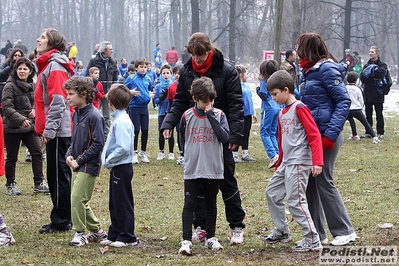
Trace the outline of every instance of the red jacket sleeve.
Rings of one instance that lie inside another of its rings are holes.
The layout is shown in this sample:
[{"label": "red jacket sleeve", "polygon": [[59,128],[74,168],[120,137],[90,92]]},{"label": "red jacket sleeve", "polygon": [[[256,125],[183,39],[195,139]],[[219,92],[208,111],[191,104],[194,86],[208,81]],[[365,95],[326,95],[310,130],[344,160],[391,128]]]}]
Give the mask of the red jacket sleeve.
[{"label": "red jacket sleeve", "polygon": [[307,136],[309,145],[311,149],[312,155],[312,164],[315,166],[324,166],[322,141],[320,131],[315,123],[310,111],[305,105],[297,105],[296,110],[297,115],[303,126]]},{"label": "red jacket sleeve", "polygon": [[97,90],[97,92],[95,96],[97,100],[102,100],[104,98],[104,94],[103,85],[102,86],[101,82],[97,82],[96,86]]}]

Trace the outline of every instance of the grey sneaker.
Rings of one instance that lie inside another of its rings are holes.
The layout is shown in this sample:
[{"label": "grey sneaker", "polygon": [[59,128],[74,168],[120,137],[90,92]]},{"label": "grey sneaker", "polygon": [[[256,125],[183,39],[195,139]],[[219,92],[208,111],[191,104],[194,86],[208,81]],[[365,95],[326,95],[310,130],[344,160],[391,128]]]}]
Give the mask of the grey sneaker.
[{"label": "grey sneaker", "polygon": [[314,242],[316,243],[311,243],[306,240],[307,239],[302,239],[297,245],[292,248],[293,251],[301,252],[316,251],[321,250],[323,247],[320,241]]},{"label": "grey sneaker", "polygon": [[272,233],[263,237],[263,241],[266,243],[270,243],[271,244],[279,242],[286,243],[291,242],[292,240],[292,238],[290,234],[285,233],[281,235],[276,235],[273,231]]},{"label": "grey sneaker", "polygon": [[44,180],[39,184],[34,186],[34,193],[47,193],[51,192],[49,190],[48,184]]},{"label": "grey sneaker", "polygon": [[382,134],[378,134],[378,138],[380,139],[384,139],[384,135]]},{"label": "grey sneaker", "polygon": [[247,162],[253,162],[257,160],[255,159],[251,156],[248,154],[246,156],[242,156],[242,159],[240,160]]},{"label": "grey sneaker", "polygon": [[359,137],[362,138],[372,138],[372,136],[371,135],[366,133],[367,134],[365,134]]},{"label": "grey sneaker", "polygon": [[19,195],[21,194],[20,190],[16,187],[16,183],[12,183],[7,185],[6,186],[6,193],[9,195],[16,196],[14,195]]},{"label": "grey sneaker", "polygon": [[241,161],[241,160],[238,156],[237,154],[237,156],[233,156],[235,164],[236,163],[242,162]]}]

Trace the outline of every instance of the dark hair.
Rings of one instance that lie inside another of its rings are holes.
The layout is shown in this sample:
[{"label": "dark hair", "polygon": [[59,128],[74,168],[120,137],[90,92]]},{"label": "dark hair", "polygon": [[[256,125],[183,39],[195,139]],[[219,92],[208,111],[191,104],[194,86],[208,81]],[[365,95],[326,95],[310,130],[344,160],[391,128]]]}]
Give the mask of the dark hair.
[{"label": "dark hair", "polygon": [[54,28],[47,28],[43,30],[43,33],[47,36],[48,40],[48,41],[47,45],[52,49],[56,49],[62,52],[66,50],[67,44],[65,37],[57,30]]},{"label": "dark hair", "polygon": [[187,49],[188,53],[199,56],[205,55],[207,51],[213,50],[214,52],[215,48],[214,46],[211,42],[208,36],[204,33],[200,32],[195,32],[190,38]]},{"label": "dark hair", "polygon": [[75,90],[80,97],[86,95],[86,102],[90,104],[93,100],[95,96],[95,89],[93,81],[93,79],[89,77],[75,76],[74,76],[69,79],[65,81],[62,85],[64,89],[69,90]]},{"label": "dark hair", "polygon": [[147,60],[145,58],[139,57],[135,60],[135,68],[136,68],[140,65],[146,65]]},{"label": "dark hair", "polygon": [[263,79],[267,80],[273,73],[280,69],[278,62],[275,60],[266,60],[261,63],[259,68],[260,70],[260,74],[262,78]]},{"label": "dark hair", "polygon": [[355,54],[357,56],[360,54],[356,51],[354,51],[353,54]]},{"label": "dark hair", "polygon": [[335,61],[337,61],[331,54],[328,49],[325,43],[319,34],[313,33],[304,33],[299,36],[297,40],[297,55],[302,59],[306,59],[310,62],[307,65],[312,66],[318,61],[324,58],[325,59],[331,58]]},{"label": "dark hair", "polygon": [[170,65],[166,64],[165,64],[161,67],[160,71],[161,73],[163,69],[169,69],[172,75],[172,67]]},{"label": "dark hair", "polygon": [[100,71],[98,67],[92,66],[94,67],[90,67],[89,70],[89,74],[92,74],[96,71]]},{"label": "dark hair", "polygon": [[347,82],[350,83],[356,83],[356,82],[359,77],[359,76],[356,72],[350,71],[349,73],[348,71],[347,78]]},{"label": "dark hair", "polygon": [[235,68],[239,75],[240,74],[247,72],[248,70],[245,66],[241,65],[237,65]]},{"label": "dark hair", "polygon": [[136,69],[135,64],[130,64],[128,67],[128,72],[131,71],[136,71]]},{"label": "dark hair", "polygon": [[180,73],[183,66],[182,64],[176,64],[178,65],[174,66],[172,71],[173,73],[174,74],[178,72]]},{"label": "dark hair", "polygon": [[106,93],[106,97],[108,100],[116,109],[121,110],[125,110],[128,106],[131,99],[130,89],[129,91],[128,87],[123,84],[112,84],[107,94]]},{"label": "dark hair", "polygon": [[286,58],[288,58],[293,54],[294,50],[287,50],[285,53]]},{"label": "dark hair", "polygon": [[20,52],[21,53],[21,57],[24,57],[25,55],[23,51],[19,48],[13,48],[9,50],[9,55],[6,60],[6,62],[5,60],[6,65],[10,65],[11,63],[14,59],[13,60],[14,55],[16,52]]},{"label": "dark hair", "polygon": [[27,80],[28,83],[32,83],[33,81],[33,77],[35,76],[36,72],[35,66],[34,65],[31,60],[28,59],[24,57],[22,57],[18,59],[14,65],[10,76],[16,80],[18,79],[19,81],[19,78],[17,74],[17,70],[20,65],[24,64],[30,69],[31,73],[28,77]]},{"label": "dark hair", "polygon": [[217,95],[214,86],[213,82],[210,78],[206,77],[200,77],[202,78],[195,79],[192,83],[190,91],[191,95],[197,100],[205,101],[209,100],[211,101],[215,99]]},{"label": "dark hair", "polygon": [[268,78],[266,85],[268,91],[272,91],[274,89],[278,89],[282,91],[283,89],[287,87],[288,88],[290,93],[294,95],[294,81],[291,75],[285,70],[279,70],[275,72]]}]

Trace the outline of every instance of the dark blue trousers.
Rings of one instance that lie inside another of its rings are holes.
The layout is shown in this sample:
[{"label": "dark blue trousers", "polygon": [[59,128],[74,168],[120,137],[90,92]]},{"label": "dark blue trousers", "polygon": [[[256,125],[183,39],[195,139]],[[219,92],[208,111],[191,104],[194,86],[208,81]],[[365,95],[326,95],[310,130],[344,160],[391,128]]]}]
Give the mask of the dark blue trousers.
[{"label": "dark blue trousers", "polygon": [[137,241],[137,238],[134,232],[135,228],[134,224],[135,220],[134,213],[134,202],[132,189],[133,167],[131,163],[113,167],[110,173],[110,184],[109,207],[111,222],[108,233],[108,239],[114,242],[117,241],[128,243],[132,243]]}]

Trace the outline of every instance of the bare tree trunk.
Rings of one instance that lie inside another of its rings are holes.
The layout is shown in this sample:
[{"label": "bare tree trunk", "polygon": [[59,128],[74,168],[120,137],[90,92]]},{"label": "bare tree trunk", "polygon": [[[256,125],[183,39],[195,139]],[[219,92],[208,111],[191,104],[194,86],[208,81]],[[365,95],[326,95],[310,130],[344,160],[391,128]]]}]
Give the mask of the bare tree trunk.
[{"label": "bare tree trunk", "polygon": [[235,48],[236,40],[236,0],[230,0],[230,6],[229,25],[230,23],[229,32],[229,61],[234,64],[235,64],[236,58]]},{"label": "bare tree trunk", "polygon": [[179,24],[178,15],[180,7],[180,1],[178,0],[172,0],[171,3],[171,20],[172,26],[171,24],[172,33],[171,35],[173,38],[171,43],[176,47],[176,50],[179,50],[179,48],[177,48],[181,46],[181,33]]},{"label": "bare tree trunk", "polygon": [[191,0],[192,19],[192,33],[199,32],[200,30],[199,10],[199,1],[197,0]]},{"label": "bare tree trunk", "polygon": [[188,16],[185,14],[189,14],[188,1],[183,0],[182,3],[181,17],[182,21],[182,37],[183,46],[186,45],[187,45],[190,34],[188,28],[189,23]]},{"label": "bare tree trunk", "polygon": [[280,65],[281,61],[281,58],[280,53],[281,49],[282,29],[282,20],[284,4],[284,0],[277,0],[277,6],[275,30],[275,39],[274,56],[274,60],[276,60]]},{"label": "bare tree trunk", "polygon": [[291,45],[290,49],[292,49],[294,48],[296,44],[296,40],[299,36],[301,32],[301,27],[302,23],[301,18],[301,13],[299,12],[300,8],[300,1],[298,0],[296,1],[292,1],[293,15],[293,19],[292,26],[293,24],[291,39]]},{"label": "bare tree trunk", "polygon": [[[345,7],[345,11],[344,30],[344,50],[350,48],[351,40],[351,22],[352,4],[352,0],[346,0]],[[346,57],[345,56],[345,51],[343,51],[343,55],[342,58]]]}]

